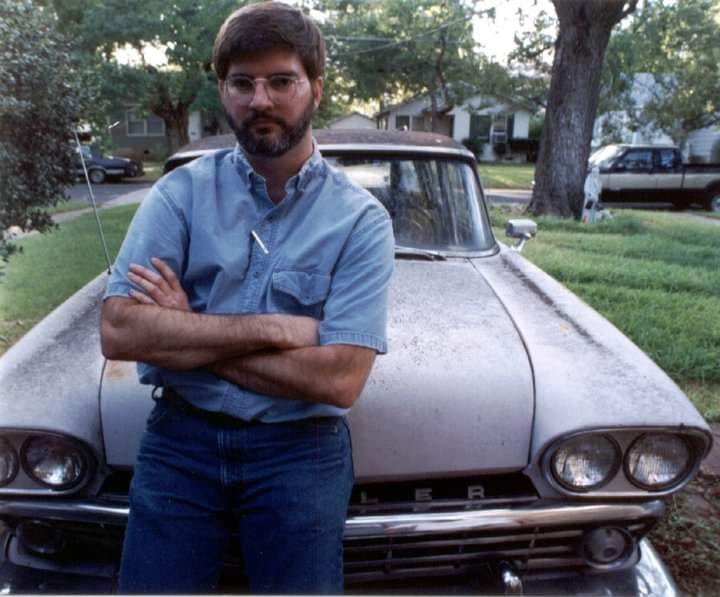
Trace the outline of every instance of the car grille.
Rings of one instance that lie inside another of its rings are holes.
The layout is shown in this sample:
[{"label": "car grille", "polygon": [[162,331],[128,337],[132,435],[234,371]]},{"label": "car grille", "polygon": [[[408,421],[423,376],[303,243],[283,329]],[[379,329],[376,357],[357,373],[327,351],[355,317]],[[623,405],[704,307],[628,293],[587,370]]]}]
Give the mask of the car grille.
[{"label": "car grille", "polygon": [[[395,536],[346,537],[344,546],[345,578],[348,585],[390,581],[421,577],[481,574],[490,566],[505,560],[527,575],[541,571],[543,576],[558,576],[588,568],[580,550],[585,533],[604,525],[601,519],[590,524],[529,528],[525,527],[446,533],[399,534]],[[353,490],[348,515],[354,517],[400,514],[456,512],[506,508],[520,509],[524,506],[539,503],[539,499],[531,483],[523,474],[515,474],[399,482],[358,484]],[[126,500],[131,473],[116,473],[106,481],[102,497]],[[625,528],[637,542],[650,530],[656,520],[613,521],[611,526]],[[228,553],[226,563],[229,569],[242,570],[240,553]]]}]

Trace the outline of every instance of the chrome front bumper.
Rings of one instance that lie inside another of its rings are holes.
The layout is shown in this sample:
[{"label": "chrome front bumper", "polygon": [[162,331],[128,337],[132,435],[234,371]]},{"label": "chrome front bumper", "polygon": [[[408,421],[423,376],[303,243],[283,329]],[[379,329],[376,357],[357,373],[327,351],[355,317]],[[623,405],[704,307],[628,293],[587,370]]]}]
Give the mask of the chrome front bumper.
[{"label": "chrome front bumper", "polygon": [[[481,573],[480,563],[503,560],[519,566],[526,593],[536,594],[583,593],[659,595],[675,595],[674,583],[648,542],[639,540],[650,526],[664,514],[664,504],[660,501],[644,503],[603,504],[536,503],[531,506],[479,510],[350,516],[346,522],[345,540],[346,578],[350,584],[371,582],[373,590],[383,590],[390,582],[404,586],[423,575],[454,583]],[[122,528],[127,520],[128,508],[120,502],[28,500],[6,500],[0,500],[0,518],[11,523],[23,520],[49,523],[81,525]],[[575,551],[585,532],[600,527],[629,529],[640,543],[626,563],[616,569],[582,571],[575,553],[568,553],[571,545]],[[12,531],[8,528],[1,559],[5,559],[4,569],[11,565],[39,570],[40,574],[64,572],[56,564],[22,551]]]}]

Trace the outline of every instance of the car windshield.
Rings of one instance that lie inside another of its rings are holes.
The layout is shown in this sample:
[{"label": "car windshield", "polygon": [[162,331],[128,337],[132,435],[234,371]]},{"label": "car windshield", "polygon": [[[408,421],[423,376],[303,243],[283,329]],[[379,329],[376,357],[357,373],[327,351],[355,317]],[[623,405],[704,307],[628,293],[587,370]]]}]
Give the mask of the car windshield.
[{"label": "car windshield", "polygon": [[602,167],[607,167],[610,161],[614,158],[621,152],[622,148],[616,145],[609,145],[599,149],[592,154],[589,159],[589,164],[591,168],[595,166]]},{"label": "car windshield", "polygon": [[357,184],[365,188],[381,201],[392,217],[396,242],[399,246],[446,253],[486,251],[493,248],[495,243],[481,204],[481,193],[471,166],[459,160],[445,160],[430,158],[376,158],[328,157],[330,163],[343,171]]}]

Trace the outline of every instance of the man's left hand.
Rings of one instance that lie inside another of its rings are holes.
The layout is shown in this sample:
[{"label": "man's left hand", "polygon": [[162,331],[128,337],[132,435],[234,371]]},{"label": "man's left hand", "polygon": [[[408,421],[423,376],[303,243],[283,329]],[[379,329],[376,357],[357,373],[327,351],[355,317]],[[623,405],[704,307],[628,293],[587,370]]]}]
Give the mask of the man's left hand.
[{"label": "man's left hand", "polygon": [[129,292],[129,297],[142,304],[155,305],[163,307],[185,311],[192,311],[186,294],[173,270],[161,259],[153,257],[151,261],[158,273],[137,264],[129,265],[128,279],[143,290],[143,293],[132,288]]}]

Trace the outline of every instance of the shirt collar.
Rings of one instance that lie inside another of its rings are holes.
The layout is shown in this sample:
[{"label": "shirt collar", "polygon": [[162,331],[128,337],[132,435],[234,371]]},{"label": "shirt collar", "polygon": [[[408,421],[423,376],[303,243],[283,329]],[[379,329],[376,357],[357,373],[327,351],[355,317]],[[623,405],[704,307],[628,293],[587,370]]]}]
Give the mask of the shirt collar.
[{"label": "shirt collar", "polygon": [[[296,175],[290,178],[288,182],[294,183],[297,188],[303,188],[316,170],[322,163],[322,158],[315,138],[313,138],[313,151],[311,155],[302,166]],[[252,186],[253,183],[258,180],[265,180],[262,176],[255,172],[243,151],[237,142],[233,151],[233,158],[237,171],[241,175],[248,186]]]}]

